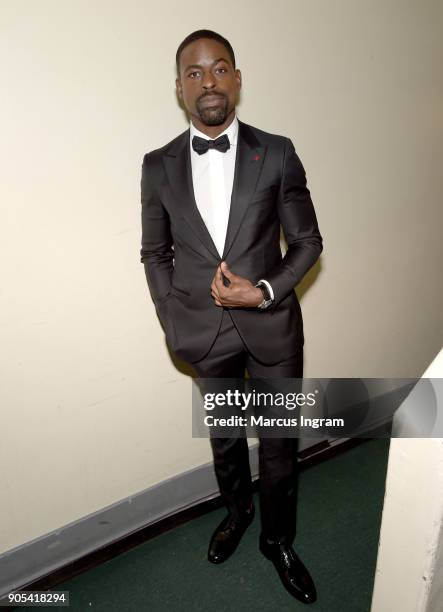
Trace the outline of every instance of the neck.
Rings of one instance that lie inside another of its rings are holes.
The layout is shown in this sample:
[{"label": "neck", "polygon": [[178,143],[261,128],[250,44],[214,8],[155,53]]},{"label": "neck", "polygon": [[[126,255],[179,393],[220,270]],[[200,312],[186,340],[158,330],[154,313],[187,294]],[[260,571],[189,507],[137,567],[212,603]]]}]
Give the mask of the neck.
[{"label": "neck", "polygon": [[223,131],[227,129],[234,119],[235,117],[235,109],[233,109],[228,115],[223,123],[219,125],[214,126],[204,124],[198,117],[193,116],[191,120],[196,129],[197,129],[206,135],[211,139],[217,138]]}]

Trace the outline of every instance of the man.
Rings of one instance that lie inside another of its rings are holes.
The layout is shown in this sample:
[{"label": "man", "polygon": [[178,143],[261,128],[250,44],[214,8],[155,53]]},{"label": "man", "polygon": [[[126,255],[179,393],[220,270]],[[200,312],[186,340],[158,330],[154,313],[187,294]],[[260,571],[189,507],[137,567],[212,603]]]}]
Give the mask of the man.
[{"label": "man", "polygon": [[[289,138],[270,134],[239,121],[236,115],[236,104],[241,86],[241,72],[236,68],[234,50],[225,38],[210,30],[200,30],[189,35],[179,46],[176,56],[177,71],[176,88],[178,96],[190,119],[190,128],[166,145],[145,155],[142,168],[142,247],[140,252],[150,291],[170,349],[190,364],[200,378],[243,378],[246,370],[252,378],[301,378],[303,374],[303,329],[301,311],[294,289],[322,252],[322,241],[302,164]],[[274,564],[286,589],[301,601],[310,603],[316,600],[315,586],[308,572],[294,550],[297,471],[297,439],[262,438],[259,445],[261,530],[260,550]],[[233,553],[254,515],[247,440],[243,438],[212,438],[211,442],[216,476],[228,514],[211,537],[208,553],[209,562],[222,563]],[[283,258],[280,247],[280,225],[289,248]]]}]

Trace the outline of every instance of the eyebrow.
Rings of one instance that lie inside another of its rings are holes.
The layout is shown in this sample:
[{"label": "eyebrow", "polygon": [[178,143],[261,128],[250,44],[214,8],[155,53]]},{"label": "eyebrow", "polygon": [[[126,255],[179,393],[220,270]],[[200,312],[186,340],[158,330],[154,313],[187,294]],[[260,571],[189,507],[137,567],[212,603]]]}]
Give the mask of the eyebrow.
[{"label": "eyebrow", "polygon": [[[196,64],[192,64],[186,67],[185,66],[184,72],[185,72],[192,68],[203,68],[203,66]],[[219,62],[223,61],[227,63],[229,63],[227,59],[223,57],[222,57],[213,61],[211,65],[214,65],[218,63]]]}]

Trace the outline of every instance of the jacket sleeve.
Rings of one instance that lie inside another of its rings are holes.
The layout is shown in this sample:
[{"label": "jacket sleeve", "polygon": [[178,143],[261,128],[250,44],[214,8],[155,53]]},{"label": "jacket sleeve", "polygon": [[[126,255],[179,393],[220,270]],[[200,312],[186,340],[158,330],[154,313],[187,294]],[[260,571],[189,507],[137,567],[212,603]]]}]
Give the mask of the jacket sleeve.
[{"label": "jacket sleeve", "polygon": [[270,310],[275,308],[291,292],[317,260],[323,248],[322,239],[319,230],[313,204],[307,184],[305,170],[290,139],[286,138],[281,182],[277,206],[278,214],[288,248],[281,262],[270,271],[265,277],[272,287],[274,294],[274,303]]},{"label": "jacket sleeve", "polygon": [[145,154],[142,166],[141,189],[141,202],[142,208],[141,213],[142,231],[141,248],[140,253],[141,257],[140,261],[144,264],[145,273],[150,292],[161,321],[163,319],[161,306],[164,300],[169,296],[171,285],[171,279],[174,266],[173,257],[174,259],[173,242],[170,227],[169,215],[160,200],[154,186],[152,175],[152,168],[148,154]]}]

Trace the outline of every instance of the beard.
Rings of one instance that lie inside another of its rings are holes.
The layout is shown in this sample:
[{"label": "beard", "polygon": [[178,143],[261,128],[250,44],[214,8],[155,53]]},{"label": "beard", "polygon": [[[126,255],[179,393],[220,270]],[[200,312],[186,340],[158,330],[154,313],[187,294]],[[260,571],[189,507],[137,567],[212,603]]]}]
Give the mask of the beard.
[{"label": "beard", "polygon": [[196,108],[200,119],[205,125],[212,126],[220,125],[224,123],[228,115],[228,100],[226,96],[219,94],[216,96],[222,96],[223,100],[220,101],[219,105],[209,108],[202,105],[200,101],[205,101],[209,96],[202,96],[196,103]]}]

